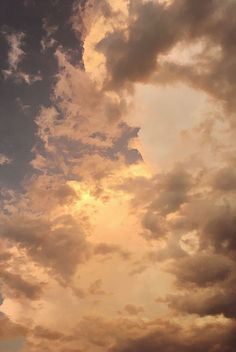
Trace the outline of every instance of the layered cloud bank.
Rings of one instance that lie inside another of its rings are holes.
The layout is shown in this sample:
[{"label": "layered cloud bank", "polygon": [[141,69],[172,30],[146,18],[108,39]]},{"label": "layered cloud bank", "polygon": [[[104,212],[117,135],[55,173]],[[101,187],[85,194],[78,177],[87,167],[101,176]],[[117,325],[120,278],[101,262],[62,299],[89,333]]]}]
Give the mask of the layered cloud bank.
[{"label": "layered cloud bank", "polygon": [[[32,44],[29,30],[14,22],[1,28],[6,47],[6,63],[1,72],[5,85],[12,91],[16,90],[15,108],[26,120],[30,115],[33,119],[31,140],[25,142],[27,167],[17,187],[1,179],[0,253],[1,283],[0,349],[4,351],[51,352],[107,351],[112,352],[179,352],[231,352],[235,351],[236,315],[236,238],[235,195],[236,189],[235,156],[235,82],[236,62],[234,58],[236,47],[235,0],[175,0],[171,1],[145,0],[79,1],[51,2],[45,8],[26,0],[20,10],[34,14],[40,10],[41,21],[36,20],[38,46]],[[12,148],[3,143],[0,153],[0,167],[5,175],[15,166],[16,174],[23,154],[12,154]],[[37,87],[46,91],[47,95],[38,104]],[[37,71],[33,66],[36,52],[39,56]],[[47,73],[43,67],[46,63],[51,65]],[[28,87],[32,90],[27,101]],[[21,93],[14,87],[22,87]]]}]

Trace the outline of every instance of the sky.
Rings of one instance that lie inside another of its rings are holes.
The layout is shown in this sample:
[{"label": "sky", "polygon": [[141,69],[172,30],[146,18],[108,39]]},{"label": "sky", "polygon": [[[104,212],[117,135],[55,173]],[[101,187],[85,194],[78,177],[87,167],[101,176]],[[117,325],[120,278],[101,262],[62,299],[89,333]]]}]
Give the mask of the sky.
[{"label": "sky", "polygon": [[0,285],[0,352],[234,352],[236,347],[236,146],[236,59],[236,0],[1,0],[0,5]]}]

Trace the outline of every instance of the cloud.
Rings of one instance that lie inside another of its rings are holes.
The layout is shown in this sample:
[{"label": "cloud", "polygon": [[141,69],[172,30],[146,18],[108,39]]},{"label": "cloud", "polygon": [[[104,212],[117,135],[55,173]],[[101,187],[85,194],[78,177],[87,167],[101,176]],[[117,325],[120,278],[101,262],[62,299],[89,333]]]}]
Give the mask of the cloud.
[{"label": "cloud", "polygon": [[212,182],[213,187],[217,190],[224,192],[228,192],[235,191],[236,189],[236,175],[235,170],[233,166],[231,167],[228,166],[221,169],[214,175]]},{"label": "cloud", "polygon": [[103,283],[101,279],[99,279],[90,284],[88,291],[91,295],[95,296],[99,296],[104,295],[107,293],[102,289],[102,285]]},{"label": "cloud", "polygon": [[181,165],[177,165],[168,173],[160,176],[160,182],[157,175],[157,187],[162,191],[158,194],[157,199],[153,200],[150,207],[152,209],[157,209],[160,213],[167,214],[174,212],[179,209],[180,206],[188,200],[188,192],[191,188],[192,183],[191,179],[191,175],[183,169]]},{"label": "cloud", "polygon": [[0,166],[3,165],[11,163],[12,161],[10,158],[5,155],[1,153],[0,154]]},{"label": "cloud", "polygon": [[25,250],[28,256],[37,263],[47,270],[51,271],[57,278],[63,282],[68,281],[75,272],[78,265],[88,259],[89,255],[89,245],[81,228],[77,222],[70,216],[65,216],[58,219],[54,222],[33,217],[16,216],[8,219],[2,226],[1,236],[9,241],[9,243],[16,246],[21,250]]},{"label": "cloud", "polygon": [[183,295],[169,295],[167,298],[167,302],[169,303],[170,307],[182,313],[193,314],[197,314],[203,317],[208,315],[211,316],[223,315],[227,318],[235,319],[236,317],[235,302],[236,304],[235,295],[235,287],[227,288],[215,290],[210,290],[194,292],[189,297],[189,294]]},{"label": "cloud", "polygon": [[[100,146],[109,144],[111,141],[112,133],[116,133],[116,122],[119,121],[122,115],[127,110],[126,101],[121,99],[117,96],[108,95],[99,90],[98,88],[85,72],[70,64],[62,53],[59,50],[56,54],[60,69],[58,77],[58,81],[55,87],[54,95],[61,112],[63,112],[65,121],[63,122],[64,134],[66,131],[66,126],[71,138],[79,138],[81,142],[94,144],[99,143]],[[92,135],[97,133],[103,133],[107,138],[97,138],[92,136]],[[78,124],[80,124],[80,128],[77,129]],[[57,131],[55,128],[54,133]]]},{"label": "cloud", "polygon": [[6,285],[5,293],[8,297],[12,297],[16,299],[22,297],[28,298],[28,299],[32,300],[36,300],[40,298],[41,297],[44,285],[43,283],[38,283],[38,284],[31,282],[27,281],[19,275],[11,273],[7,271],[3,271],[0,276],[1,279],[4,284],[5,287]]},{"label": "cloud", "polygon": [[219,325],[210,324],[203,327],[192,327],[186,329],[182,329],[177,325],[167,324],[163,323],[151,332],[143,335],[137,338],[129,338],[122,341],[112,348],[110,348],[110,351],[119,352],[140,352],[144,350],[148,352],[158,351],[159,350],[165,352],[173,351],[180,352],[200,351],[201,350],[211,351],[215,350],[224,351],[233,351],[235,342],[234,333],[235,335],[235,326],[233,325],[228,328],[222,326],[219,334],[220,323]]},{"label": "cloud", "polygon": [[199,253],[192,256],[188,256],[183,258],[179,258],[178,260],[171,264],[168,270],[176,276],[178,287],[185,287],[193,285],[200,287],[210,286],[219,283],[226,280],[230,275],[234,268],[234,263],[228,258],[223,256],[206,253]]},{"label": "cloud", "polygon": [[127,33],[124,31],[115,31],[109,34],[97,44],[97,49],[105,54],[106,60],[106,64],[109,80],[108,86],[115,88],[121,87],[130,82],[146,81],[157,67],[157,54],[165,52],[173,46],[179,34],[178,27],[170,17],[168,11],[164,5],[157,2],[153,2],[131,1],[129,9],[130,20],[129,20]]},{"label": "cloud", "polygon": [[208,351],[225,351],[233,352],[235,344],[235,322],[204,322],[202,326],[197,324],[181,325],[177,323],[164,320],[157,320],[146,322],[141,320],[127,319],[122,319],[107,320],[97,317],[90,316],[83,319],[83,320],[78,328],[80,332],[86,333],[94,349],[99,348],[106,348],[110,351],[119,352],[140,352],[144,350],[149,352],[158,351],[162,351],[167,352],[172,351],[176,351],[186,352],[203,350]]},{"label": "cloud", "polygon": [[51,341],[57,341],[64,338],[66,336],[61,333],[60,332],[51,330],[41,326],[36,326],[33,331],[34,336],[39,339],[43,339]]},{"label": "cloud", "polygon": [[18,32],[20,33],[15,33],[7,35],[6,38],[8,42],[10,49],[9,48],[8,59],[9,67],[10,71],[14,71],[13,72],[17,70],[19,62],[21,61],[25,54],[23,50],[22,49],[23,42],[25,37],[25,34],[22,32]]},{"label": "cloud", "polygon": [[[235,178],[232,149],[223,139],[229,132],[214,131],[213,116],[199,124],[183,131],[180,120],[181,138],[193,138],[199,151],[211,149],[212,160],[206,155],[197,156],[205,162],[185,161],[182,149],[169,168],[146,166],[139,153],[130,143],[138,136],[133,107],[132,92],[138,84],[172,84],[179,81],[206,92],[219,101],[233,114],[235,91],[234,75],[235,67],[235,25],[231,14],[235,9],[234,1],[202,0],[148,1],[135,0],[129,2],[115,0],[111,2],[89,1],[85,7],[77,5],[84,18],[73,16],[67,23],[82,31],[77,37],[84,39],[84,64],[72,62],[71,51],[57,45],[55,34],[57,27],[51,27],[45,21],[42,29],[47,31],[40,40],[44,53],[54,50],[58,68],[52,87],[50,101],[39,109],[35,122],[37,129],[37,142],[33,150],[33,175],[27,175],[19,192],[4,199],[1,219],[1,240],[0,261],[3,293],[9,299],[2,305],[18,320],[32,324],[25,351],[84,351],[137,352],[141,351],[184,352],[196,351],[233,352],[235,348],[235,270],[236,252],[235,229]],[[21,63],[27,53],[23,52],[25,36],[21,33],[9,37],[9,67],[4,76],[29,84],[38,79],[20,71]],[[187,59],[182,62],[178,56],[182,46],[186,49]],[[166,297],[155,307],[154,300],[159,291]],[[162,139],[167,143],[173,137],[167,130]],[[95,310],[103,312],[104,317],[88,316]],[[0,156],[0,164],[7,163],[6,156]],[[221,120],[225,123],[229,116],[224,115]],[[169,322],[158,317],[165,314]],[[189,111],[183,111],[187,122]],[[205,149],[200,148],[200,143],[205,143]],[[145,118],[151,126],[148,114]],[[29,302],[27,311],[24,302]],[[168,126],[171,130],[173,118]]]},{"label": "cloud", "polygon": [[[42,108],[36,119],[37,131],[37,135],[42,143],[34,147],[35,157],[31,163],[33,167],[42,171],[49,171],[53,173],[63,174],[75,179],[80,177],[86,169],[80,165],[93,160],[99,164],[91,172],[99,177],[102,172],[103,164],[108,166],[110,159],[110,166],[116,160],[119,167],[119,161],[123,158],[126,163],[136,163],[141,157],[137,150],[129,146],[129,142],[137,137],[138,129],[134,127],[129,127],[124,121],[125,117],[129,110],[129,104],[126,99],[116,94],[110,94],[102,91],[89,76],[86,72],[70,63],[66,54],[58,50],[56,56],[59,65],[59,69],[56,82],[53,89],[51,106]],[[103,159],[103,163],[99,163],[99,159]]]},{"label": "cloud", "polygon": [[221,213],[217,214],[213,217],[209,219],[205,225],[203,232],[202,239],[202,245],[211,246],[215,249],[215,251],[220,253],[224,253],[230,256],[232,254],[235,259],[236,244],[235,233],[236,218],[232,210],[227,211],[227,208],[223,208]]},{"label": "cloud", "polygon": [[[118,90],[131,87],[135,83],[140,82],[144,83],[151,82],[156,84],[171,83],[177,80],[182,81],[194,87],[205,91],[224,104],[233,112],[234,107],[235,83],[232,78],[235,70],[235,64],[233,59],[235,50],[235,25],[232,17],[235,10],[234,1],[228,0],[223,3],[215,0],[200,1],[192,0],[178,0],[168,3],[157,1],[135,1],[130,2],[126,19],[126,25],[121,26],[114,13],[110,12],[107,16],[104,11],[103,18],[109,17],[115,22],[113,27],[107,26],[101,39],[97,38],[97,44],[92,46],[95,55],[99,53],[104,55],[106,71],[105,89]],[[180,44],[186,47],[199,42],[202,46],[200,53],[193,56],[193,62],[186,64],[177,60],[179,54],[168,57]],[[85,53],[89,50],[85,45]],[[92,40],[88,36],[88,43]],[[100,68],[103,64],[101,58]]]},{"label": "cloud", "polygon": [[9,46],[8,59],[8,68],[3,70],[2,71],[3,75],[5,79],[13,79],[17,84],[21,83],[25,83],[29,85],[42,80],[42,77],[40,73],[36,74],[30,74],[25,72],[21,70],[20,65],[26,56],[26,52],[23,50],[25,43],[26,34],[23,32],[14,32],[10,34],[5,34],[6,40]]},{"label": "cloud", "polygon": [[167,224],[165,219],[168,215],[176,212],[180,209],[182,205],[188,202],[190,198],[189,196],[193,183],[192,176],[183,168],[181,164],[177,164],[172,169],[165,172],[154,175],[150,178],[138,177],[124,179],[118,188],[133,195],[132,204],[134,208],[142,208],[142,218],[143,236],[148,239],[159,239],[166,236],[168,231]]},{"label": "cloud", "polygon": [[117,254],[121,256],[124,259],[128,259],[130,258],[130,254],[127,250],[121,249],[123,248],[119,246],[114,244],[104,243],[99,243],[94,246],[94,254],[97,255],[104,256],[113,254]]},{"label": "cloud", "polygon": [[1,314],[0,319],[1,322],[0,327],[0,340],[5,340],[25,336],[27,332],[27,329],[19,324],[13,322],[6,316]]},{"label": "cloud", "polygon": [[125,305],[123,310],[125,310],[123,311],[131,315],[135,315],[133,316],[140,314],[138,313],[142,313],[144,310],[145,309],[141,306],[137,306],[132,304],[129,304]]}]

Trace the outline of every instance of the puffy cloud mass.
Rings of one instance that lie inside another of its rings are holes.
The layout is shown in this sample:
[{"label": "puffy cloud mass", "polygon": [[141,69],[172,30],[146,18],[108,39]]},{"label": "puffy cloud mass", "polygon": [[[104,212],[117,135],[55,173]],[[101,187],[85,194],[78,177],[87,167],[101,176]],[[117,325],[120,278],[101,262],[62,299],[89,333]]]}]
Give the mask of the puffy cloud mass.
[{"label": "puffy cloud mass", "polygon": [[[39,5],[34,1],[25,1],[15,7],[23,14],[16,19],[16,11],[4,5],[0,36],[3,42],[1,73],[4,79],[2,92],[7,92],[2,105],[13,119],[3,118],[3,138],[0,144],[0,306],[0,350],[12,352],[104,352],[200,352],[231,352],[235,351],[236,287],[236,224],[235,121],[235,9],[235,0],[83,0],[68,1],[58,0]],[[25,156],[24,163],[13,150],[16,144]],[[25,126],[29,126],[30,141],[25,139]],[[21,182],[16,182],[15,173],[21,173]],[[23,121],[15,124],[15,116]]]}]

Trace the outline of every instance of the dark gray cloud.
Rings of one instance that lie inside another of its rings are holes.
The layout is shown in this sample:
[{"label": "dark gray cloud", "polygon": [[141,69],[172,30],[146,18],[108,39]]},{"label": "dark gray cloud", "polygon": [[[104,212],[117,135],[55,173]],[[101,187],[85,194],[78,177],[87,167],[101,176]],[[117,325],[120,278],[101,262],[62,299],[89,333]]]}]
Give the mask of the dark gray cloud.
[{"label": "dark gray cloud", "polygon": [[213,187],[217,190],[224,192],[228,192],[235,191],[236,189],[236,174],[234,165],[226,167],[225,167],[219,170],[218,171],[214,176],[212,182]]},{"label": "dark gray cloud", "polygon": [[108,255],[116,254],[120,255],[123,259],[128,259],[130,258],[130,254],[129,251],[126,250],[119,246],[120,245],[105,243],[99,243],[95,245],[94,249],[94,253],[95,255],[104,256],[110,256]]},{"label": "dark gray cloud", "polygon": [[216,215],[208,220],[204,226],[203,233],[201,238],[202,246],[213,246],[216,252],[223,253],[229,255],[233,255],[235,259],[236,243],[236,238],[235,234],[236,224],[236,218],[233,209],[228,211],[227,206],[221,213]]},{"label": "dark gray cloud", "polygon": [[192,186],[192,182],[191,175],[186,171],[182,165],[176,165],[171,171],[165,174],[156,176],[157,185],[158,193],[157,197],[153,199],[150,205],[150,210],[156,210],[161,213],[165,215],[172,213],[178,210],[180,206],[188,200],[188,193]]},{"label": "dark gray cloud", "polygon": [[10,218],[2,226],[1,237],[8,240],[11,243],[21,249],[26,250],[26,252],[32,260],[40,264],[44,268],[51,271],[57,278],[63,282],[69,280],[74,273],[79,263],[83,262],[88,259],[90,251],[89,245],[81,228],[73,218],[69,216],[62,217],[53,223],[36,217],[21,217]]},{"label": "dark gray cloud", "polygon": [[191,256],[187,256],[183,258],[180,258],[170,266],[169,271],[174,274],[177,280],[177,283],[180,288],[193,285],[198,287],[202,287],[209,286],[219,283],[226,280],[234,269],[234,263],[229,258],[222,256],[212,254],[208,253],[201,253]]},{"label": "dark gray cloud", "polygon": [[[189,314],[197,314],[203,317],[209,315],[223,315],[228,318],[235,318],[235,263],[236,257],[235,253],[236,249],[235,244],[235,230],[236,226],[234,212],[235,214],[234,202],[227,201],[226,196],[228,192],[225,195],[225,202],[220,201],[219,191],[214,188],[203,194],[193,192],[195,186],[193,186],[192,191],[194,195],[179,212],[177,219],[170,224],[169,230],[172,235],[172,240],[167,241],[166,249],[153,252],[150,260],[158,261],[162,260],[165,253],[164,260],[169,260],[170,262],[166,264],[166,270],[174,275],[177,292],[167,297],[167,301],[170,307],[182,313]],[[182,247],[181,237],[184,233],[189,237],[189,241],[196,241],[191,253],[191,247]],[[181,256],[178,255],[180,247],[182,248]]]},{"label": "dark gray cloud", "polygon": [[147,352],[154,352],[158,351],[167,352],[199,352],[202,350],[209,352],[217,351],[228,352],[233,352],[235,348],[235,327],[233,324],[227,328],[223,327],[220,328],[220,325],[209,325],[202,328],[193,327],[186,331],[177,325],[168,324],[164,324],[151,333],[139,337],[135,339],[127,339],[126,341],[122,341],[108,351],[115,352],[141,352],[145,350]]},{"label": "dark gray cloud", "polygon": [[[134,273],[144,270],[151,264],[163,265],[164,270],[172,274],[175,280],[174,285],[175,295],[166,297],[169,307],[183,314],[196,314],[202,317],[210,315],[214,316],[223,315],[227,318],[235,318],[235,294],[235,263],[236,259],[235,232],[236,227],[235,216],[235,203],[232,197],[233,183],[231,178],[224,177],[226,170],[221,168],[214,170],[213,177],[211,170],[206,169],[192,176],[182,164],[167,172],[157,175],[149,180],[140,178],[135,180],[129,179],[120,187],[135,196],[131,201],[134,209],[139,210],[142,215],[143,236],[147,239],[165,241],[165,245],[149,252],[143,258],[135,264]],[[219,179],[227,184],[227,192],[222,191],[226,188],[218,186]],[[226,169],[228,174],[230,169],[230,176],[233,172],[233,168]],[[217,176],[221,175],[222,179]]]},{"label": "dark gray cloud", "polygon": [[[105,54],[108,76],[107,87],[110,89],[126,87],[135,82],[147,82],[154,75],[153,82],[160,83],[172,82],[176,80],[184,81],[197,88],[207,92],[221,101],[232,111],[235,106],[235,75],[236,67],[234,58],[235,48],[235,23],[234,19],[235,7],[235,2],[231,0],[224,1],[212,0],[175,0],[169,6],[152,1],[143,1],[131,1],[130,5],[128,30],[111,32],[97,45],[97,49]],[[193,64],[177,64],[173,61],[162,64],[160,60],[161,55],[166,54],[178,44],[182,42],[185,46],[201,41],[206,44],[200,55],[196,56]],[[211,51],[215,53],[210,55]]]},{"label": "dark gray cloud", "polygon": [[172,169],[166,172],[160,173],[148,180],[146,178],[138,177],[127,179],[118,187],[133,195],[132,204],[135,207],[139,207],[140,205],[144,208],[142,220],[142,225],[144,230],[143,235],[148,239],[159,239],[167,234],[168,228],[167,230],[165,218],[168,214],[174,213],[179,210],[181,206],[189,201],[190,197],[190,193],[194,180],[190,173],[185,169],[184,165],[176,164]]},{"label": "dark gray cloud", "polygon": [[16,299],[19,298],[24,297],[31,300],[36,300],[40,298],[42,294],[44,285],[44,283],[35,283],[25,280],[22,276],[18,274],[14,274],[7,271],[3,271],[0,275],[0,278],[5,287],[6,287],[4,291],[6,292],[7,296],[8,297],[12,297]]},{"label": "dark gray cloud", "polygon": [[158,52],[164,52],[171,48],[174,44],[178,36],[178,32],[174,26],[173,21],[169,20],[164,6],[158,3],[150,2],[143,3],[139,1],[136,2],[132,1],[130,7],[131,20],[129,24],[128,33],[127,37],[125,33],[117,31],[108,35],[97,45],[97,49],[105,53],[108,72],[110,76],[109,86],[119,87],[129,82],[144,81],[149,77],[156,68],[156,60]]},{"label": "dark gray cloud", "polygon": [[90,335],[90,341],[95,347],[101,347],[111,352],[144,352],[142,351],[153,352],[159,351],[168,352],[198,352],[202,351],[211,352],[233,352],[235,349],[235,323],[230,321],[223,323],[218,322],[210,323],[206,323],[201,326],[193,324],[186,326],[181,326],[180,324],[164,320],[156,320],[147,322],[130,319],[120,319],[107,321],[99,318],[87,317],[81,323],[78,331],[89,331],[94,333]]},{"label": "dark gray cloud", "polygon": [[171,295],[167,297],[167,302],[169,303],[170,307],[182,313],[191,314],[196,314],[202,317],[209,315],[209,316],[213,316],[222,315],[227,318],[236,319],[236,311],[235,307],[236,303],[235,292],[235,286],[230,288],[226,287],[222,287],[222,289],[213,290],[207,291],[192,292],[190,296],[188,292],[188,294],[182,295]]}]

